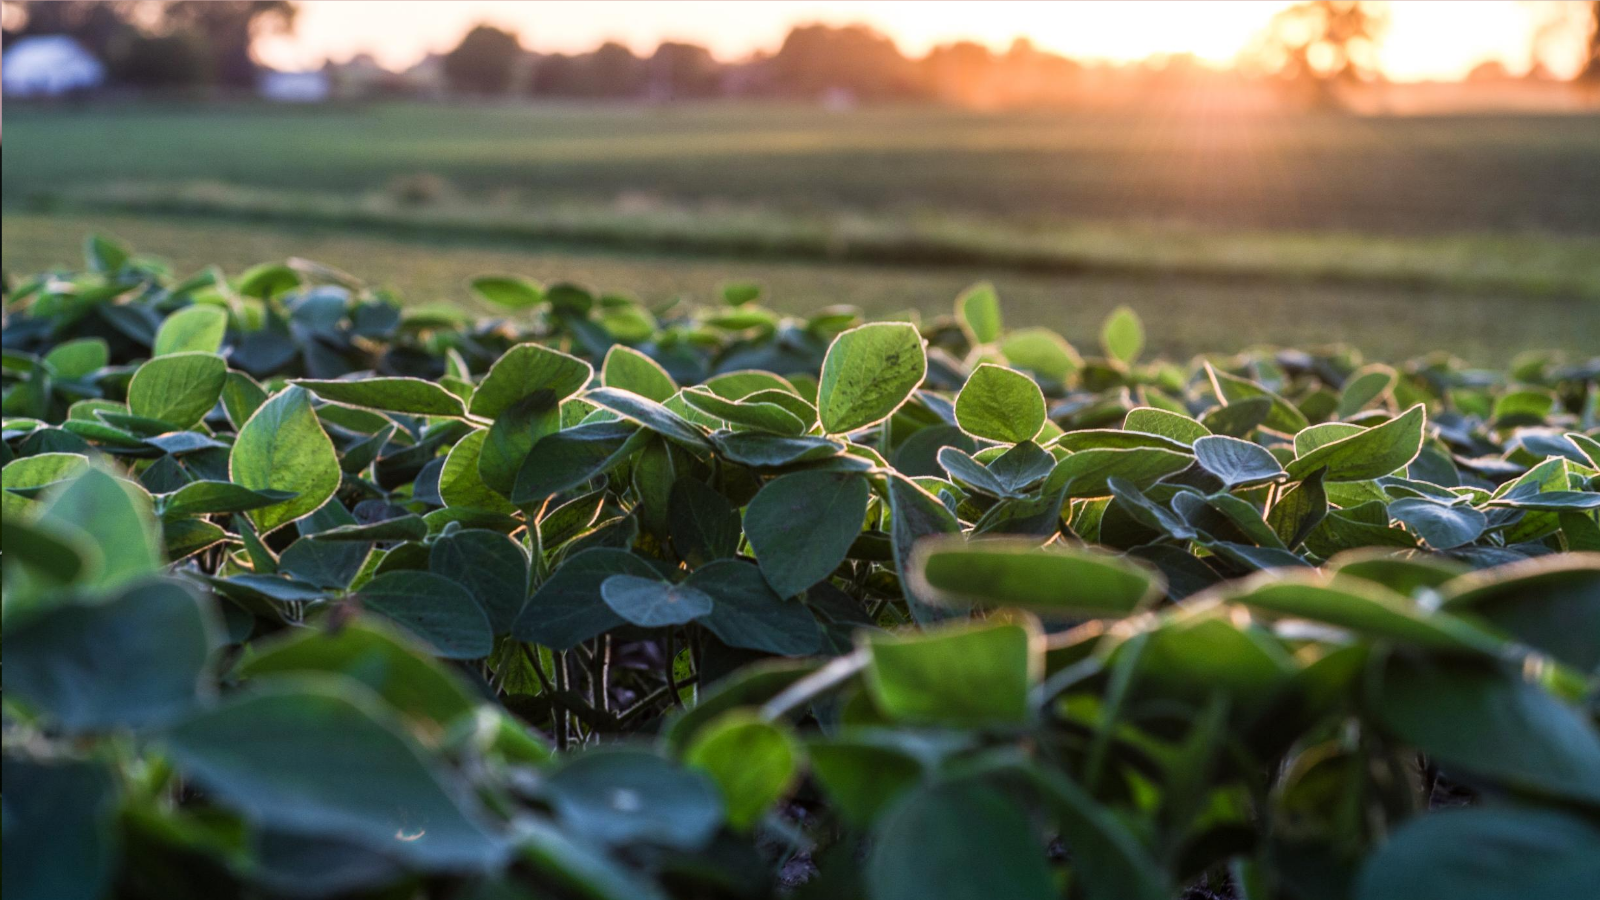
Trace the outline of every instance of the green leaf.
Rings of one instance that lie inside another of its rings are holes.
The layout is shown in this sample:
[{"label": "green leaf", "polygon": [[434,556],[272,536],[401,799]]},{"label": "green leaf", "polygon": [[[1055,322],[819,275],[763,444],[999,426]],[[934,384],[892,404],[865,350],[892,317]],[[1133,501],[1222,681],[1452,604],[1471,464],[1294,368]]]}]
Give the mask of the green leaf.
[{"label": "green leaf", "polygon": [[1457,779],[1488,780],[1511,789],[1557,800],[1600,807],[1600,738],[1592,719],[1521,675],[1484,664],[1411,659],[1397,654],[1390,659],[1370,704],[1378,720],[1404,744],[1430,756],[1445,771]]},{"label": "green leaf", "polygon": [[42,527],[60,526],[81,530],[99,551],[100,566],[81,582],[82,586],[115,587],[154,572],[162,562],[159,530],[154,518],[149,495],[136,485],[96,467],[92,467],[68,481],[53,488],[42,497],[38,522]]},{"label": "green leaf", "polygon": [[513,406],[533,396],[541,408],[558,408],[562,402],[584,388],[593,376],[593,370],[589,364],[573,356],[534,343],[524,343],[511,348],[495,362],[473,395],[469,409],[471,415],[494,419]]},{"label": "green leaf", "polygon": [[472,279],[469,284],[474,293],[488,302],[514,310],[521,310],[531,308],[543,302],[545,297],[543,288],[534,282],[516,276],[504,275],[482,276]]},{"label": "green leaf", "polygon": [[683,585],[700,591],[714,602],[710,612],[701,616],[700,622],[723,643],[729,646],[788,656],[803,656],[818,652],[822,635],[815,618],[805,605],[779,596],[767,583],[758,568],[742,561],[724,558],[703,566],[694,572]]},{"label": "green leaf", "polygon": [[1195,456],[1201,466],[1222,480],[1228,489],[1243,486],[1254,486],[1283,479],[1285,474],[1275,457],[1263,447],[1255,443],[1225,436],[1207,436],[1196,439],[1193,444]]},{"label": "green leaf", "polygon": [[1365,579],[1335,577],[1309,571],[1290,571],[1265,574],[1236,587],[1232,600],[1269,613],[1328,623],[1368,636],[1402,642],[1430,650],[1493,656],[1502,651],[1502,644],[1492,636],[1453,615],[1427,610],[1416,601]]},{"label": "green leaf", "polygon": [[227,374],[227,363],[220,357],[212,353],[184,352],[154,358],[142,364],[134,374],[128,386],[128,402],[130,411],[135,415],[168,423],[178,429],[185,429],[198,423],[216,404],[221,395]]},{"label": "green leaf", "polygon": [[38,508],[39,502],[14,491],[38,489],[59,481],[64,481],[88,468],[88,458],[80,453],[48,452],[10,460],[0,471],[0,512],[6,520],[23,516]]},{"label": "green leaf", "polygon": [[1207,362],[1204,367],[1218,398],[1227,406],[1267,399],[1270,405],[1265,417],[1259,421],[1268,428],[1286,434],[1295,434],[1310,425],[1304,414],[1286,399],[1254,382],[1217,370]]},{"label": "green leaf", "polygon": [[420,416],[441,416],[458,418],[465,416],[465,407],[460,399],[436,383],[417,378],[403,377],[367,377],[360,380],[324,380],[298,379],[292,382],[310,391],[325,400],[357,407]]},{"label": "green leaf", "polygon": [[59,378],[70,380],[83,379],[109,364],[109,346],[103,338],[81,338],[61,343],[52,348],[44,357],[44,361]]},{"label": "green leaf", "polygon": [[296,497],[292,492],[271,490],[254,490],[226,481],[202,480],[191,482],[171,493],[162,496],[163,503],[162,514],[164,518],[242,512],[289,501]]},{"label": "green leaf", "polygon": [[732,425],[788,436],[800,436],[807,430],[808,424],[783,406],[768,402],[730,401],[704,389],[688,389],[681,394],[685,402],[694,409]]},{"label": "green leaf", "polygon": [[625,574],[609,576],[601,585],[600,593],[606,604],[622,618],[638,626],[652,628],[685,624],[713,611],[713,600],[709,595],[689,585],[675,585],[656,577],[643,577]]},{"label": "green leaf", "polygon": [[1583,672],[1600,671],[1600,642],[1594,637],[1600,633],[1600,559],[1593,554],[1569,554],[1522,562],[1468,574],[1444,583],[1441,592],[1445,597],[1443,608],[1455,614],[1474,617]]},{"label": "green leaf", "polygon": [[862,528],[869,495],[868,481],[856,474],[805,471],[777,477],[758,492],[746,511],[744,527],[764,577],[780,596],[791,598],[829,576],[843,560]]},{"label": "green leaf", "polygon": [[869,656],[865,676],[866,688],[880,711],[891,718],[909,723],[972,727],[1022,723],[1030,716],[1028,693],[1042,670],[1042,644],[1024,626],[1014,623],[960,623],[913,634],[866,633],[862,636]]},{"label": "green leaf", "polygon": [[1361,481],[1385,476],[1405,468],[1420,452],[1424,435],[1426,415],[1424,405],[1418,403],[1399,416],[1381,425],[1323,444],[1308,452],[1303,452],[1286,467],[1291,481],[1299,481],[1318,469],[1326,467],[1325,482]]},{"label": "green leaf", "polygon": [[1035,833],[1023,806],[993,788],[973,779],[933,785],[912,793],[883,816],[866,862],[865,879],[872,900],[926,900],[930,898],[1005,898],[1009,900],[1053,900],[1059,896],[1039,838]]},{"label": "green leaf", "polygon": [[10,900],[100,900],[114,894],[113,885],[119,863],[119,794],[117,778],[104,763],[66,759],[36,760],[8,752],[3,759],[5,806],[4,856],[7,860],[3,885]]},{"label": "green leaf", "polygon": [[558,405],[551,405],[545,395],[530,396],[502,411],[488,430],[479,452],[478,471],[483,483],[502,496],[510,496],[515,493],[516,478],[533,448],[542,439],[561,430],[561,413]]},{"label": "green leaf", "polygon": [[1600,828],[1578,816],[1552,809],[1487,806],[1423,814],[1406,823],[1364,863],[1354,895],[1366,900],[1565,900],[1591,894],[1600,879]]},{"label": "green leaf", "polygon": [[1326,516],[1329,509],[1327,494],[1323,484],[1323,471],[1319,470],[1310,474],[1294,487],[1282,495],[1268,512],[1266,520],[1286,549],[1292,550],[1299,546]]},{"label": "green leaf", "polygon": [[1160,575],[1134,560],[1093,549],[1058,546],[1040,548],[1035,541],[1008,539],[965,540],[956,536],[924,539],[913,551],[909,574],[916,595],[926,601],[961,608],[1017,607],[1053,616],[1125,616],[1140,610],[1162,595],[1164,585]]},{"label": "green leaf", "polygon": [[428,572],[397,570],[379,574],[360,588],[356,596],[363,608],[390,618],[427,643],[434,652],[441,657],[459,659],[477,659],[487,656],[492,649],[494,633],[484,610],[468,590],[452,580]]},{"label": "green leaf", "polygon": [[704,773],[680,768],[648,751],[609,748],[580,754],[546,777],[542,786],[556,815],[572,832],[603,844],[626,845],[644,842],[682,850],[696,850],[709,841],[723,820],[723,805],[716,786]]},{"label": "green leaf", "polygon": [[309,392],[292,385],[263,403],[240,429],[229,457],[229,478],[234,483],[253,490],[275,490],[295,493],[295,498],[247,513],[261,534],[315,511],[334,494],[343,478],[336,452],[311,406]]},{"label": "green leaf", "polygon": [[488,429],[477,429],[462,437],[449,452],[440,474],[439,492],[447,507],[510,515],[516,512],[516,507],[485,483],[480,471],[480,457],[488,435]]},{"label": "green leaf", "polygon": [[857,828],[867,828],[898,798],[917,785],[924,775],[924,763],[895,732],[864,732],[841,738],[812,739],[807,747],[811,773],[817,780],[842,819]]},{"label": "green leaf", "polygon": [[442,736],[446,728],[460,717],[474,710],[481,701],[458,675],[425,655],[426,649],[376,620],[357,620],[334,630],[304,628],[285,630],[269,640],[255,641],[234,672],[244,680],[296,673],[337,673],[361,682],[413,722],[424,725],[434,737]]},{"label": "green leaf", "polygon": [[1143,325],[1136,313],[1128,307],[1122,306],[1114,310],[1103,324],[1100,336],[1101,345],[1107,356],[1130,366],[1138,357],[1145,343],[1145,334]]},{"label": "green leaf", "polygon": [[1397,379],[1397,373],[1390,367],[1380,364],[1363,367],[1351,375],[1345,382],[1341,391],[1336,414],[1340,418],[1347,418],[1364,409],[1368,404],[1387,395],[1392,389]]},{"label": "green leaf", "polygon": [[228,312],[221,307],[197,303],[173,313],[164,320],[156,335],[151,354],[157,357],[183,352],[218,353],[222,346],[228,323]]},{"label": "green leaf", "polygon": [[239,811],[259,825],[296,834],[352,842],[425,871],[485,870],[497,865],[505,855],[504,840],[492,832],[474,798],[455,783],[408,735],[378,698],[358,683],[336,676],[268,678],[170,729],[165,748],[178,769],[205,789],[210,799]]},{"label": "green leaf", "polygon": [[131,253],[126,246],[106,236],[91,233],[85,237],[84,248],[85,262],[90,270],[101,273],[115,273],[122,269],[129,261]]},{"label": "green leaf", "polygon": [[1049,329],[1036,327],[1017,330],[1005,336],[1000,345],[1001,353],[1009,364],[1052,382],[1064,383],[1083,367],[1083,362],[1075,349],[1061,337]]},{"label": "green leaf", "polygon": [[1153,448],[1093,449],[1072,453],[1058,463],[1046,480],[1042,492],[1051,495],[1065,489],[1069,498],[1110,496],[1109,479],[1115,477],[1127,481],[1140,490],[1147,490],[1161,479],[1189,468],[1195,462],[1193,457],[1170,450]]},{"label": "green leaf", "polygon": [[714,437],[716,448],[720,455],[733,462],[755,468],[776,468],[803,462],[814,462],[838,456],[847,448],[838,441],[816,436],[785,436],[753,432],[739,432],[728,434],[719,434]]},{"label": "green leaf", "polygon": [[1169,438],[1191,446],[1197,439],[1210,435],[1211,431],[1200,422],[1187,416],[1152,407],[1139,407],[1128,411],[1123,424],[1124,430],[1154,434]]},{"label": "green leaf", "polygon": [[602,364],[601,385],[628,391],[659,403],[664,403],[678,391],[678,386],[670,374],[652,358],[632,348],[619,344],[612,347],[607,353]]},{"label": "green leaf", "polygon": [[993,285],[987,282],[982,282],[967,289],[956,299],[956,316],[974,344],[988,344],[998,340],[1003,331],[1002,317],[998,298]]},{"label": "green leaf", "polygon": [[1423,498],[1404,498],[1389,504],[1388,511],[1390,516],[1404,524],[1436,550],[1448,550],[1468,544],[1477,539],[1488,526],[1487,516],[1470,506],[1460,505],[1453,506]]},{"label": "green leaf", "polygon": [[429,556],[429,570],[467,589],[485,612],[495,634],[507,633],[529,598],[530,561],[527,553],[517,541],[501,533],[479,529],[463,529],[440,537],[432,545]]},{"label": "green leaf", "polygon": [[665,406],[633,393],[613,388],[599,388],[587,392],[583,397],[587,401],[638,423],[648,429],[693,450],[710,450],[711,445],[702,429]]},{"label": "green leaf", "polygon": [[985,362],[973,372],[959,393],[955,405],[956,419],[962,430],[976,437],[1007,443],[1015,443],[1033,439],[1043,427],[1046,417],[1045,402],[1040,388],[1031,378],[1017,371]]},{"label": "green leaf", "polygon": [[738,512],[720,492],[691,476],[677,478],[671,489],[668,504],[668,517],[672,545],[679,557],[695,568],[715,560],[731,558],[736,555],[742,534],[742,525]]},{"label": "green leaf", "polygon": [[826,434],[842,434],[858,430],[881,421],[893,414],[922,382],[927,369],[927,361],[921,336],[913,325],[902,323],[873,323],[842,332],[830,346],[825,357],[819,380],[818,407],[822,428]]},{"label": "green leaf", "polygon": [[581,425],[539,438],[520,466],[511,495],[513,501],[520,505],[538,504],[550,497],[583,485],[617,466],[636,453],[649,441],[651,433],[629,421],[605,421]]},{"label": "green leaf", "polygon": [[196,701],[216,637],[216,627],[197,593],[180,581],[158,580],[132,585],[107,602],[71,603],[56,606],[7,629],[5,684],[8,701],[21,700],[37,709],[68,733],[154,726],[188,711]]},{"label": "green leaf", "polygon": [[647,578],[659,576],[653,567],[643,559],[627,551],[604,547],[594,547],[574,554],[558,567],[534,594],[513,626],[513,634],[520,640],[547,646],[555,650],[568,650],[586,640],[622,624],[623,620],[604,601],[601,595],[601,585],[613,575],[624,574]]},{"label": "green leaf", "polygon": [[728,822],[735,829],[746,830],[790,790],[798,775],[800,750],[786,727],[765,721],[746,710],[735,710],[712,720],[697,732],[684,754],[684,764],[708,773],[717,785],[724,800]]}]

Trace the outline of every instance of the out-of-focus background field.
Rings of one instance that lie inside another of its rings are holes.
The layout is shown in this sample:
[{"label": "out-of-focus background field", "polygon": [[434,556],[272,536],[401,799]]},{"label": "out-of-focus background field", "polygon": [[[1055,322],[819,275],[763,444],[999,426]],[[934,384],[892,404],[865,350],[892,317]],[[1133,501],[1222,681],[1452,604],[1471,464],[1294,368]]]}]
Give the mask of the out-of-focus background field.
[{"label": "out-of-focus background field", "polygon": [[[231,272],[264,260],[307,255],[391,288],[408,301],[472,303],[463,281],[488,269],[583,282],[657,301],[680,295],[707,297],[729,279],[763,281],[775,306],[796,311],[846,301],[877,315],[909,308],[941,313],[970,281],[994,280],[1018,323],[1045,324],[1082,339],[1109,308],[1127,303],[1153,323],[1153,339],[1168,353],[1341,340],[1383,356],[1443,349],[1489,364],[1534,347],[1588,354],[1600,346],[1600,115],[1569,106],[1396,114],[1422,87],[1366,88],[1362,103],[1272,110],[1208,105],[1204,78],[1176,105],[1146,87],[1138,102],[990,111],[949,103],[772,98],[622,102],[458,96],[427,100],[339,99],[300,104],[144,92],[45,102],[7,101],[0,248],[11,274],[74,264],[85,231],[104,231],[185,271],[215,262]],[[1468,94],[1499,85],[1553,97],[1559,85],[1505,79],[1443,87]]]}]

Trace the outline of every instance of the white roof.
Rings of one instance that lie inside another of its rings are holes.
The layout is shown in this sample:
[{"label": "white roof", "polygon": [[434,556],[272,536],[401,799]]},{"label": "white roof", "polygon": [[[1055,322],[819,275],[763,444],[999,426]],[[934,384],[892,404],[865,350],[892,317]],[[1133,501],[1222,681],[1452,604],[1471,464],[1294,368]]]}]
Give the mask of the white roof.
[{"label": "white roof", "polygon": [[99,86],[104,78],[104,67],[99,61],[72,38],[65,35],[39,35],[20,38],[6,51],[0,64],[0,81],[5,95],[21,97],[36,96],[55,96]]}]

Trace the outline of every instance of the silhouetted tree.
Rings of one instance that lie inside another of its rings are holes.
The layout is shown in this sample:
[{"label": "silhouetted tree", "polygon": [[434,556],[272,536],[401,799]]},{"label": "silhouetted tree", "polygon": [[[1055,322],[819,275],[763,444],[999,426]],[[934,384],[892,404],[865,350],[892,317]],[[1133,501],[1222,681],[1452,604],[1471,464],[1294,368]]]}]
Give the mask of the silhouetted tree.
[{"label": "silhouetted tree", "polygon": [[1600,0],[1593,0],[1589,5],[1590,14],[1589,31],[1587,46],[1587,62],[1579,75],[1579,79],[1592,85],[1600,85]]},{"label": "silhouetted tree", "polygon": [[705,47],[692,44],[668,41],[660,44],[649,62],[650,94],[658,99],[711,97],[719,91],[724,69]]},{"label": "silhouetted tree", "polygon": [[1256,58],[1300,96],[1314,105],[1337,105],[1336,85],[1372,79],[1378,76],[1376,49],[1388,24],[1387,12],[1381,7],[1359,0],[1310,0],[1285,9],[1274,15],[1254,48]]},{"label": "silhouetted tree", "polygon": [[781,93],[814,97],[832,89],[847,90],[862,98],[875,99],[915,96],[926,92],[916,75],[915,64],[901,55],[891,39],[864,25],[837,27],[818,24],[792,28],[778,52],[769,62],[772,85]]},{"label": "silhouetted tree", "polygon": [[460,92],[484,95],[503,94],[511,88],[518,63],[525,53],[516,34],[485,24],[479,24],[470,30],[456,47],[444,56],[443,63],[444,74],[452,89]]},{"label": "silhouetted tree", "polygon": [[161,89],[191,87],[207,83],[213,75],[214,60],[206,39],[189,28],[162,34],[133,34],[110,61],[112,77],[118,82],[136,87]]},{"label": "silhouetted tree", "polygon": [[292,30],[297,12],[295,4],[286,0],[181,0],[165,4],[159,25],[155,30],[159,33],[175,33],[188,30],[203,37],[209,49],[213,81],[221,85],[239,89],[248,89],[254,86],[259,68],[252,55],[254,40],[265,34]]}]

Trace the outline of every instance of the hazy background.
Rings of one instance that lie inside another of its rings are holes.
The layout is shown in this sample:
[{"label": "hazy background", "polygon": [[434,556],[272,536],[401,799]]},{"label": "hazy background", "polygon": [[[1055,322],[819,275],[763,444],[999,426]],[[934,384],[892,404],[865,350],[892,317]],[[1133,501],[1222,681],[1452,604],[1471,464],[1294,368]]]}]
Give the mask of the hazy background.
[{"label": "hazy background", "polygon": [[1153,344],[1169,352],[1344,340],[1380,356],[1444,349],[1487,363],[1540,347],[1593,355],[1600,335],[1600,80],[1593,2],[1311,3],[514,3],[134,2],[4,3],[3,267],[10,276],[74,263],[85,231],[107,231],[185,271],[214,262],[233,272],[266,259],[309,256],[391,287],[410,302],[468,303],[464,278],[494,269],[662,299],[711,295],[723,280],[762,280],[779,309],[852,302],[872,313],[945,310],[961,286],[984,277],[997,283],[1013,324],[1046,323],[1086,343],[1106,310],[1126,302],[1150,320]]}]

